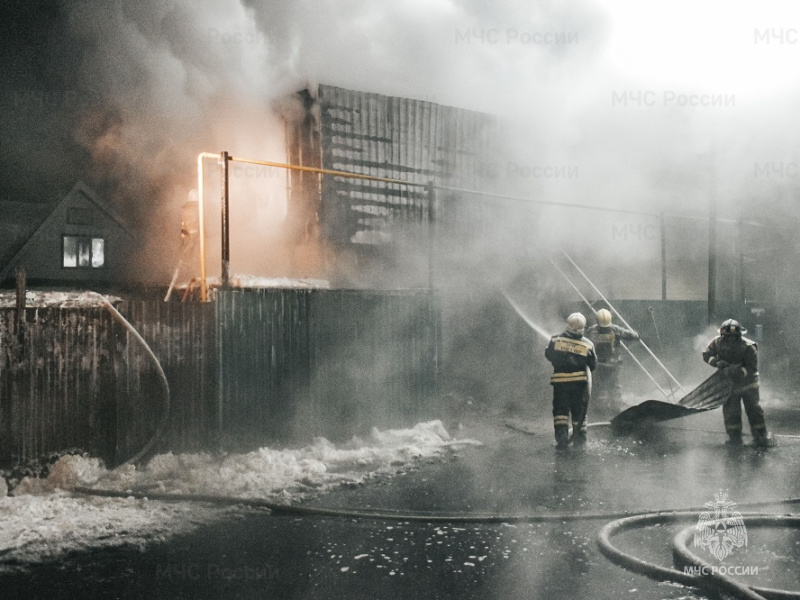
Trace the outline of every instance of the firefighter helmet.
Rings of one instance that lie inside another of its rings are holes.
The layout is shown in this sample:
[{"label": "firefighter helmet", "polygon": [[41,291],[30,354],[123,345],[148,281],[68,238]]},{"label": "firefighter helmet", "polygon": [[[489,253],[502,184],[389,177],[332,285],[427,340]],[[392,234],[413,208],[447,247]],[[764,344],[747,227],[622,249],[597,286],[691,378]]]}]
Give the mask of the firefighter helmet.
[{"label": "firefighter helmet", "polygon": [[722,323],[719,331],[720,335],[725,336],[741,336],[742,334],[747,332],[747,330],[743,328],[739,322],[733,319],[729,319]]},{"label": "firefighter helmet", "polygon": [[607,327],[611,325],[612,321],[612,316],[609,310],[605,308],[598,310],[596,314],[597,322],[600,327]]},{"label": "firefighter helmet", "polygon": [[575,312],[570,315],[567,319],[567,331],[574,334],[583,334],[585,330],[586,323],[586,319],[583,314],[579,312]]}]

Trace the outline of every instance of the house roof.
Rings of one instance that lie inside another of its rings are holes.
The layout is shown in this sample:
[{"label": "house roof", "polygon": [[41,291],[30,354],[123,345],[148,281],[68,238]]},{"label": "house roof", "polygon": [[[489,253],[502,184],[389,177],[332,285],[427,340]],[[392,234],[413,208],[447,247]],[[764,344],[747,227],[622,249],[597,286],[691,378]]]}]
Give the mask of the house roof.
[{"label": "house roof", "polygon": [[17,202],[0,202],[0,282],[9,276],[28,246],[34,243],[37,238],[56,214],[58,207],[74,198],[77,193],[92,203],[120,226],[120,228],[132,235],[131,227],[108,205],[104,202],[83,182],[79,181],[73,187],[60,201],[47,203]]},{"label": "house roof", "polygon": [[13,201],[0,201],[0,268],[5,269],[6,264],[13,259],[33,234],[54,210],[58,203],[52,202],[48,203]]}]

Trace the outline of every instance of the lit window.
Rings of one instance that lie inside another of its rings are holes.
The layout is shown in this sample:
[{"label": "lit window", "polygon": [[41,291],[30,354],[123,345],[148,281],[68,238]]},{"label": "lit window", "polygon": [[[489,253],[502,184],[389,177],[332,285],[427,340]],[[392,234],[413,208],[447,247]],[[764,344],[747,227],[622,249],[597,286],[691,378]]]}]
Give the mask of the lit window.
[{"label": "lit window", "polygon": [[105,257],[104,244],[104,238],[98,238],[79,236],[63,236],[63,266],[66,268],[80,268],[84,267],[93,268],[99,268],[104,266]]}]

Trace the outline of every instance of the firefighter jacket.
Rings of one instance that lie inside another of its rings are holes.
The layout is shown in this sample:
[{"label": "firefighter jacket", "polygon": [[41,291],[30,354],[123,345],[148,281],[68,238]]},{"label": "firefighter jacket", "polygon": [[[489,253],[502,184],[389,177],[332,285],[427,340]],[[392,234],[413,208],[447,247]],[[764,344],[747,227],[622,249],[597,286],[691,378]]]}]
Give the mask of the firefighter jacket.
[{"label": "firefighter jacket", "polygon": [[601,364],[615,364],[621,362],[620,351],[620,341],[635,340],[639,339],[638,333],[632,330],[621,327],[614,324],[604,327],[595,324],[589,327],[586,332],[587,337],[594,343],[598,360]]},{"label": "firefighter jacket", "polygon": [[730,336],[716,336],[708,345],[702,355],[705,362],[714,367],[722,369],[734,382],[734,391],[739,392],[751,389],[758,388],[759,382],[757,347],[757,342],[744,337]]},{"label": "firefighter jacket", "polygon": [[558,335],[552,337],[545,351],[545,358],[553,364],[554,372],[550,379],[551,384],[571,382],[583,382],[588,381],[587,369],[594,370],[597,364],[597,359],[593,343],[588,339],[579,334],[574,334],[566,331]]}]

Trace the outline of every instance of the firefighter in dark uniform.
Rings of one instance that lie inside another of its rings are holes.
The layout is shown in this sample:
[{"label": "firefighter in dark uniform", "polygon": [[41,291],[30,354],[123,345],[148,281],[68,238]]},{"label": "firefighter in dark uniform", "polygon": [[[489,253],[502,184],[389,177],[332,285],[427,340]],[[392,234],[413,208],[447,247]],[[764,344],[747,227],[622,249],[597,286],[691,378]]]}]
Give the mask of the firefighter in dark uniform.
[{"label": "firefighter in dark uniform", "polygon": [[754,445],[763,446],[771,445],[771,436],[767,431],[763,410],[760,405],[757,342],[742,336],[746,332],[736,320],[729,319],[722,324],[718,335],[708,345],[702,355],[705,362],[718,369],[733,382],[732,392],[723,405],[723,416],[726,432],[729,437],[728,443],[734,445],[742,445],[742,403],[748,418]]},{"label": "firefighter in dark uniform", "polygon": [[562,333],[552,337],[545,351],[545,357],[553,366],[554,371],[550,381],[553,388],[553,412],[555,436],[557,447],[564,448],[569,442],[569,425],[571,416],[573,432],[573,438],[578,444],[586,441],[586,427],[585,420],[590,394],[591,371],[595,369],[597,362],[593,343],[583,336],[587,319],[580,313],[573,313],[568,317],[566,330]]},{"label": "firefighter in dark uniform", "polygon": [[621,401],[621,387],[619,381],[619,370],[622,360],[620,354],[620,341],[631,341],[639,339],[639,334],[635,331],[612,324],[612,316],[609,310],[604,308],[597,311],[596,315],[597,323],[588,328],[586,334],[595,346],[598,362],[598,367],[593,384],[595,398],[611,401]]}]

